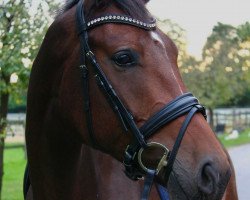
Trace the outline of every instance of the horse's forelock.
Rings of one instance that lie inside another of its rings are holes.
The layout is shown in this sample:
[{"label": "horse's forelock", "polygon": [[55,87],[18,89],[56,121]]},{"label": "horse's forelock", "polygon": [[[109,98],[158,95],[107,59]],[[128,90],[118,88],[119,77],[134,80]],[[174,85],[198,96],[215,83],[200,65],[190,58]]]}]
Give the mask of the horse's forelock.
[{"label": "horse's forelock", "polygon": [[144,21],[146,21],[149,17],[150,16],[148,11],[145,6],[145,1],[143,0],[113,0],[119,9],[123,10],[125,13],[135,18],[138,18]]},{"label": "horse's forelock", "polygon": [[[126,14],[139,19],[144,20],[142,21],[149,19],[150,17],[149,13],[145,6],[145,3],[148,1],[146,0],[89,0],[88,3],[88,8],[90,8],[86,10],[86,15],[89,15],[91,11],[92,10],[96,8],[97,9],[99,9],[108,6],[113,3]],[[62,8],[60,13],[63,13],[70,9],[77,4],[80,0],[66,0],[66,2],[64,6]]]}]

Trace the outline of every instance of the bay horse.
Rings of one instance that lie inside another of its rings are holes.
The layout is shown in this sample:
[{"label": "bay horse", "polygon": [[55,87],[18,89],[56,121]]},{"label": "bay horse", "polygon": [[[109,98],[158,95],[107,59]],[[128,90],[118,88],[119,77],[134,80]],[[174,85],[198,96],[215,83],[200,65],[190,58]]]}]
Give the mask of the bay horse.
[{"label": "bay horse", "polygon": [[177,65],[177,49],[173,42],[156,25],[154,19],[146,9],[144,0],[84,0],[70,0],[49,28],[32,68],[28,92],[26,135],[27,152],[29,168],[27,172],[30,184],[26,199],[43,200],[104,200],[171,199],[184,200],[188,199],[227,200],[237,200],[237,194],[233,166],[229,156],[218,140],[206,121],[205,109],[192,94],[188,92],[181,78]]}]

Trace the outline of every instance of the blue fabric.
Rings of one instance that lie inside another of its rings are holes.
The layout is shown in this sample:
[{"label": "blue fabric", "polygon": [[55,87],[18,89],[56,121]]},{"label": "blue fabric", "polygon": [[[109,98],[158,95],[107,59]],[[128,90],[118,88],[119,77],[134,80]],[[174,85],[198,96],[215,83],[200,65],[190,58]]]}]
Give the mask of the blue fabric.
[{"label": "blue fabric", "polygon": [[147,173],[144,183],[144,186],[141,198],[141,200],[148,200],[149,196],[153,183],[156,171],[155,173],[155,170],[149,170]]},{"label": "blue fabric", "polygon": [[[156,174],[156,171],[154,170],[149,170],[147,173],[144,183],[144,186],[141,198],[141,200],[147,200],[149,199],[149,195],[153,184],[154,182],[154,178]],[[157,190],[157,191],[159,195],[161,200],[170,200],[168,192],[166,188],[159,184],[155,183]]]},{"label": "blue fabric", "polygon": [[159,184],[156,184],[156,187],[161,200],[170,200],[169,195],[167,189]]}]

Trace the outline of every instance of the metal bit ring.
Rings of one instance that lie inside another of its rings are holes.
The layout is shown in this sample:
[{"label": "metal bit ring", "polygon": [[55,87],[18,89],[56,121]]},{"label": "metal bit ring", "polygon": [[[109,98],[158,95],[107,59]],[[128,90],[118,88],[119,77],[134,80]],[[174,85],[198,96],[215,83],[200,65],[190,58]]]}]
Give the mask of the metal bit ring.
[{"label": "metal bit ring", "polygon": [[[150,172],[155,171],[156,175],[159,173],[162,168],[166,166],[168,162],[167,161],[167,157],[169,153],[169,150],[162,144],[155,142],[149,142],[151,143],[147,143],[147,147],[145,148],[141,148],[138,152],[138,162],[140,166],[146,173]],[[148,147],[160,147],[164,152],[158,164],[156,169],[151,169],[145,166],[142,161],[142,155],[143,151]]]}]

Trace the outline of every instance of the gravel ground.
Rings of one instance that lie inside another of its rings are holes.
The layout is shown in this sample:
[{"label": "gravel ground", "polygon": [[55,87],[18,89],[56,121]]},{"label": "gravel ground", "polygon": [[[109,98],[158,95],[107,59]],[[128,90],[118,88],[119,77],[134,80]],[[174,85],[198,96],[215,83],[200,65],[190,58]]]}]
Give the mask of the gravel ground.
[{"label": "gravel ground", "polygon": [[250,191],[249,187],[250,183],[250,144],[246,144],[248,145],[244,145],[237,147],[231,148],[228,150],[231,157],[233,161],[236,173],[236,177],[237,185],[238,190],[239,200],[249,200],[250,198]]}]

